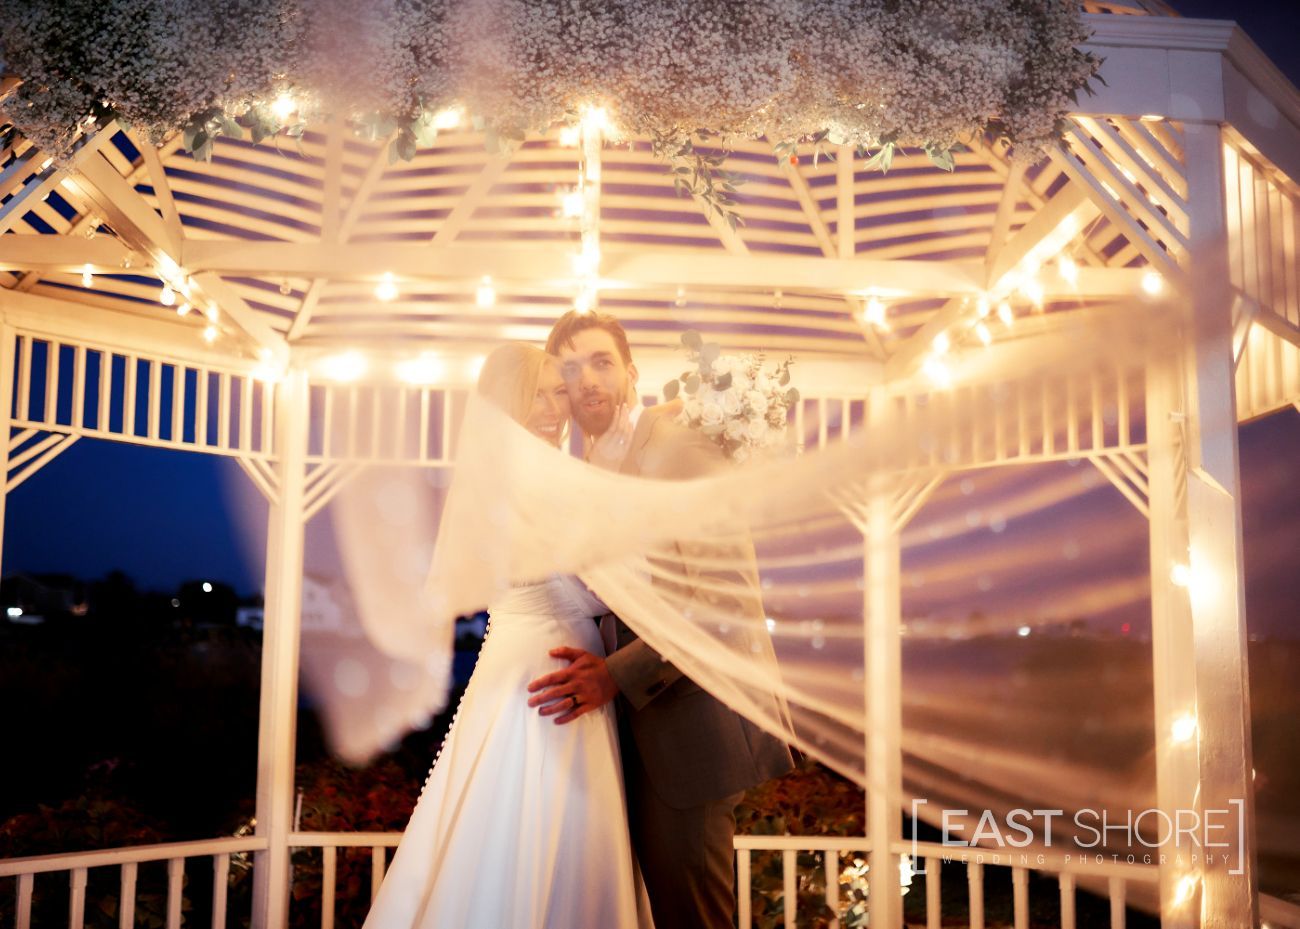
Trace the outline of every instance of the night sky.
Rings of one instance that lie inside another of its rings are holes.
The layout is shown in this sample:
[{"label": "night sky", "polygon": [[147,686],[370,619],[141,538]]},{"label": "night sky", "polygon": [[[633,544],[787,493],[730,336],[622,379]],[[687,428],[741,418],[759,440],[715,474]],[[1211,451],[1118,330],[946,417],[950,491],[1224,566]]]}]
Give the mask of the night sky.
[{"label": "night sky", "polygon": [[[153,449],[83,438],[15,491],[8,499],[4,530],[3,572],[66,573],[91,580],[119,568],[142,588],[169,591],[185,580],[204,579],[228,582],[242,595],[261,592],[266,508],[234,461],[204,454]],[[1249,628],[1256,635],[1300,637],[1294,609],[1300,598],[1296,527],[1300,525],[1300,482],[1295,481],[1295,462],[1300,461],[1300,415],[1293,408],[1241,429]],[[994,530],[986,523],[955,534],[951,542],[971,545],[971,552],[1011,541],[1016,532],[1074,523],[1059,530],[1066,561],[1079,561],[1081,543],[1109,547],[1108,558],[1128,559],[1140,576],[1146,572],[1145,524],[1115,490],[1087,482],[1052,510],[1007,521],[1011,528]],[[1173,4],[1186,16],[1236,19],[1292,81],[1300,85],[1300,58],[1293,41],[1300,32],[1300,4],[1187,0]],[[941,538],[947,516],[963,489],[955,478],[947,494],[921,514],[912,533],[921,540],[905,554],[905,586],[909,583],[908,560],[925,561],[924,546]],[[329,568],[332,547],[319,517],[309,529],[308,570]],[[1142,603],[1130,601],[1095,612],[1117,623],[1129,615],[1141,617]],[[1063,464],[1026,476],[1026,481],[1059,482]],[[972,573],[971,601],[988,592],[988,584]],[[924,599],[924,582],[916,580],[908,597]],[[1109,527],[1102,543],[1094,533],[1102,523]]]}]

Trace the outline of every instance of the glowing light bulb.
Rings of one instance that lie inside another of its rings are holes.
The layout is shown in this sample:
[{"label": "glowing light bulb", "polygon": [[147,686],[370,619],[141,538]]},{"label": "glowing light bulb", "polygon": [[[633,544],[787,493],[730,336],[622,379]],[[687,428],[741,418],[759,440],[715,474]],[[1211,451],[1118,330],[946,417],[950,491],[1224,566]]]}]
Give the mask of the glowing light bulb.
[{"label": "glowing light bulb", "polygon": [[349,351],[341,354],[327,357],[321,360],[320,367],[321,373],[328,379],[343,382],[353,381],[365,374],[369,367],[368,359],[361,353],[357,351]]},{"label": "glowing light bulb", "polygon": [[1189,588],[1192,580],[1190,565],[1183,563],[1176,563],[1171,567],[1170,574],[1170,580],[1174,585],[1183,588]]},{"label": "glowing light bulb", "polygon": [[568,147],[575,147],[580,143],[581,131],[580,127],[572,125],[567,125],[561,128],[559,135],[559,141],[561,145]]},{"label": "glowing light bulb", "polygon": [[182,303],[177,307],[176,311],[178,315],[183,317],[188,315],[192,310],[192,304],[187,301]]},{"label": "glowing light bulb", "polygon": [[1193,875],[1185,875],[1178,883],[1174,895],[1173,906],[1178,907],[1192,899],[1198,880],[1197,876]]},{"label": "glowing light bulb", "polygon": [[204,312],[206,317],[210,322],[215,323],[219,320],[219,311],[216,305],[212,304],[207,307]]},{"label": "glowing light bulb", "polygon": [[1079,273],[1078,264],[1069,256],[1063,255],[1058,258],[1058,268],[1061,278],[1072,285],[1077,284]]},{"label": "glowing light bulb", "polygon": [[593,302],[591,292],[586,288],[582,288],[575,296],[573,302],[573,309],[579,313],[586,314],[591,312]]},{"label": "glowing light bulb", "polygon": [[1146,271],[1141,278],[1141,286],[1143,291],[1148,295],[1155,296],[1162,292],[1164,285],[1164,279],[1157,271]]},{"label": "glowing light bulb", "polygon": [[387,271],[376,286],[374,292],[376,298],[383,302],[390,302],[398,296],[398,289],[393,274]]},{"label": "glowing light bulb", "polygon": [[94,281],[93,266],[88,263],[83,266],[81,273],[81,281],[82,287],[88,289],[93,287]]},{"label": "glowing light bulb", "polygon": [[1017,630],[1018,636],[1023,637],[1028,637],[1031,633],[1031,627],[1027,625],[1021,625]]},{"label": "glowing light bulb", "polygon": [[593,274],[597,271],[600,260],[600,252],[599,247],[592,244],[586,244],[582,251],[573,257],[573,267],[574,273],[580,276],[588,276]]},{"label": "glowing light bulb", "polygon": [[176,301],[176,297],[175,292],[170,283],[164,283],[159,294],[159,302],[164,306],[173,306]]},{"label": "glowing light bulb", "polygon": [[272,103],[270,108],[272,113],[279,121],[283,122],[296,111],[297,105],[293,98],[287,93],[280,93]]},{"label": "glowing light bulb", "polygon": [[1003,300],[999,302],[997,310],[999,318],[1005,326],[1009,327],[1013,325],[1015,320],[1014,314],[1008,301]]},{"label": "glowing light bulb", "polygon": [[396,367],[399,378],[408,384],[417,385],[427,385],[440,382],[444,378],[445,370],[445,364],[440,358],[428,353],[424,353],[417,357],[399,362]]},{"label": "glowing light bulb", "polygon": [[494,306],[496,302],[496,292],[492,282],[492,278],[488,275],[484,275],[476,291],[476,303],[479,308],[485,309]]},{"label": "glowing light bulb", "polygon": [[1045,293],[1043,285],[1037,277],[1031,277],[1025,279],[1021,285],[1020,290],[1031,303],[1038,308],[1042,308],[1045,298]]},{"label": "glowing light bulb", "polygon": [[885,328],[887,324],[887,309],[885,303],[879,297],[873,296],[867,300],[864,309],[864,320],[869,324],[881,328]]},{"label": "glowing light bulb", "polygon": [[933,349],[936,355],[941,355],[946,354],[951,346],[951,341],[947,332],[940,332],[934,338],[932,342]]},{"label": "glowing light bulb", "polygon": [[583,111],[582,118],[583,128],[589,131],[596,130],[610,135],[613,128],[605,108],[596,106],[589,106]]},{"label": "glowing light bulb", "polygon": [[207,325],[203,332],[203,339],[209,344],[213,343],[219,335],[216,325]]},{"label": "glowing light bulb", "polygon": [[975,328],[976,333],[984,346],[989,346],[992,341],[992,335],[987,325],[983,322],[979,322]]},{"label": "glowing light bulb", "polygon": [[1188,742],[1193,738],[1197,730],[1197,721],[1195,716],[1189,712],[1175,719],[1171,727],[1171,736],[1174,742],[1179,744]]},{"label": "glowing light bulb", "polygon": [[438,130],[448,130],[457,128],[461,123],[464,115],[464,111],[462,107],[455,106],[446,108],[440,111],[434,116],[433,123],[434,128]]},{"label": "glowing light bulb", "polygon": [[945,389],[951,387],[952,382],[951,375],[946,365],[936,357],[929,357],[923,365],[923,371],[936,386]]},{"label": "glowing light bulb", "polygon": [[578,188],[573,188],[562,197],[562,215],[566,218],[577,218],[582,216],[585,208],[585,198],[582,192]]},{"label": "glowing light bulb", "polygon": [[980,318],[985,318],[991,313],[991,302],[987,296],[982,296],[978,298],[976,305],[977,311]]}]

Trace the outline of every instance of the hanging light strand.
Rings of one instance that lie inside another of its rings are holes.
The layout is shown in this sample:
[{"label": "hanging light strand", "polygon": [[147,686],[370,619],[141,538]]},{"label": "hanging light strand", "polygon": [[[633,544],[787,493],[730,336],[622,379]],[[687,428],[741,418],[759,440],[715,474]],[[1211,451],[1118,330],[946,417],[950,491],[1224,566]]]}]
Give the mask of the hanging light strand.
[{"label": "hanging light strand", "polygon": [[574,263],[574,271],[579,280],[573,308],[584,313],[595,311],[598,305],[598,283],[600,260],[600,231],[601,150],[604,128],[608,122],[602,109],[590,109],[583,114],[580,127],[581,139],[578,193],[581,197],[581,214],[579,218],[580,238],[580,252]]}]

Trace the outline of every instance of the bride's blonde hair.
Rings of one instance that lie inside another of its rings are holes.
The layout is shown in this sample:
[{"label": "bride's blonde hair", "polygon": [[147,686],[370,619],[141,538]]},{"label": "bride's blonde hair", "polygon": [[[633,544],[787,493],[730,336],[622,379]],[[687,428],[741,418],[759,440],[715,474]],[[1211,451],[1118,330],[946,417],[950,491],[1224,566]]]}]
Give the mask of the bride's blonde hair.
[{"label": "bride's blonde hair", "polygon": [[492,402],[521,424],[526,421],[532,408],[543,366],[552,361],[545,351],[526,343],[512,342],[499,346],[487,356],[480,373],[476,393]]}]

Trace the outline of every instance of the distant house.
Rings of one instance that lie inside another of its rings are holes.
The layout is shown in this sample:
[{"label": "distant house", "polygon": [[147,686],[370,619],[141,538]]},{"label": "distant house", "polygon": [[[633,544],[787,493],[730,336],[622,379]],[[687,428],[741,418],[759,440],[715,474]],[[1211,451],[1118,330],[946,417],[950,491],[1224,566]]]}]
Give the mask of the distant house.
[{"label": "distant house", "polygon": [[88,610],[85,585],[69,575],[32,575],[17,573],[0,580],[0,598],[3,602],[7,621],[18,624],[38,624],[49,618],[87,615]]}]

